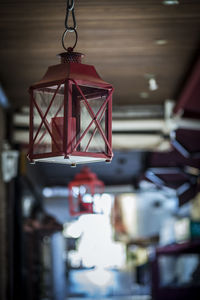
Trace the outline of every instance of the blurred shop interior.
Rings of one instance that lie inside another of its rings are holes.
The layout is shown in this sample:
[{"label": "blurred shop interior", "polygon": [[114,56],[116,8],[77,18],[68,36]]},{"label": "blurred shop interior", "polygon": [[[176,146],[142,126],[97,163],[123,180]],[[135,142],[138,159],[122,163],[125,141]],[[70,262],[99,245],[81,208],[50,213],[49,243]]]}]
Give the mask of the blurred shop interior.
[{"label": "blurred shop interior", "polygon": [[[1,35],[0,58],[0,137],[1,144],[0,207],[0,300],[51,300],[84,299],[170,300],[199,299],[200,291],[200,49],[200,2],[196,0],[109,0],[77,0],[73,1],[79,39],[75,50],[84,54],[83,63],[94,66],[103,79],[114,87],[112,117],[112,161],[95,162],[71,165],[54,162],[33,161],[28,159],[30,126],[29,115],[30,111],[28,87],[42,78],[48,67],[59,63],[58,53],[63,52],[61,38],[64,28],[66,1],[31,1],[1,0],[0,5],[0,29]],[[39,119],[38,130],[44,126],[48,108]],[[66,43],[73,44],[73,35],[69,32]],[[85,177],[91,179],[90,183],[84,184]],[[55,138],[52,147],[59,141]]]}]

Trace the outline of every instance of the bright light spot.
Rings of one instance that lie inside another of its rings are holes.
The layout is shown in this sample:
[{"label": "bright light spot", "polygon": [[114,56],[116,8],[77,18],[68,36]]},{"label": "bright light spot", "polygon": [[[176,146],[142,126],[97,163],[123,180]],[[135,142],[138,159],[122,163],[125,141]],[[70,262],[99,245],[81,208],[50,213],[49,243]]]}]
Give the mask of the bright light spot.
[{"label": "bright light spot", "polygon": [[79,194],[79,187],[74,186],[73,188],[72,186],[72,192],[75,197],[77,197]]},{"label": "bright light spot", "polygon": [[78,197],[79,193],[80,195],[84,195],[86,192],[86,187],[82,185],[80,186],[73,186],[72,189],[73,195],[76,197]]},{"label": "bright light spot", "polygon": [[165,5],[175,5],[179,4],[179,1],[177,0],[164,0],[163,3]]},{"label": "bright light spot", "polygon": [[55,197],[67,197],[68,195],[68,189],[63,187],[45,187],[42,192],[44,197],[46,198]]},{"label": "bright light spot", "polygon": [[117,242],[113,242],[112,237],[112,231],[110,221],[108,215],[84,215],[79,218],[80,224],[81,229],[82,227],[83,233],[81,239],[79,243],[78,251],[80,254],[84,266],[89,267],[95,266],[102,267],[122,267],[125,261],[125,251],[124,246]]},{"label": "bright light spot", "polygon": [[183,219],[176,221],[174,225],[175,234],[176,238],[178,241],[181,240],[185,240],[189,238],[190,232],[190,222],[189,218],[183,218]]},{"label": "bright light spot", "polygon": [[167,40],[163,39],[159,39],[161,40],[157,40],[154,42],[158,45],[163,46],[161,45],[166,45],[167,44]]},{"label": "bright light spot", "polygon": [[1,85],[0,86],[0,104],[5,108],[6,106],[6,109],[9,105],[8,99]]},{"label": "bright light spot", "polygon": [[125,216],[127,217],[123,219],[124,225],[126,229],[133,238],[137,237],[138,233],[138,217],[137,200],[137,195],[132,193],[130,194],[126,193],[128,194],[122,194],[119,198],[121,201],[122,206],[121,207],[123,216]]},{"label": "bright light spot", "polygon": [[84,186],[80,186],[79,190],[80,188],[80,194],[82,195],[86,193],[86,187]]},{"label": "bright light spot", "polygon": [[[119,242],[113,242],[113,234],[111,225],[110,220],[111,209],[113,200],[113,196],[108,194],[104,194],[102,195],[98,194],[94,196],[94,198],[96,211],[101,212],[101,214],[95,214],[83,215],[79,217],[79,219],[72,224],[65,227],[64,234],[66,236],[77,237],[81,237],[77,246],[77,252],[79,256],[83,267],[90,267],[107,268],[111,267],[120,268],[124,266],[126,258],[125,253],[125,246]],[[98,270],[95,280],[99,281],[100,279],[100,273]],[[100,284],[104,284],[103,281],[108,279],[101,279],[102,280]],[[105,278],[108,278],[107,273],[105,273]]]},{"label": "bright light spot", "polygon": [[113,279],[113,274],[110,272],[101,268],[97,268],[91,272],[88,272],[86,275],[89,281],[96,285],[100,286],[104,286],[113,284],[114,278]]},{"label": "bright light spot", "polygon": [[99,194],[95,194],[94,197],[93,202],[94,200],[94,211],[97,213],[103,213],[107,215],[110,215],[113,199],[114,198],[110,195],[105,193],[101,195]]},{"label": "bright light spot", "polygon": [[31,196],[25,196],[23,199],[23,206],[24,216],[27,216],[25,217],[29,216],[32,205],[34,201],[34,198]]},{"label": "bright light spot", "polygon": [[81,262],[81,258],[78,252],[73,250],[72,250],[68,252],[68,258],[71,262],[71,264],[73,267],[77,267],[78,268],[80,266]]},{"label": "bright light spot", "polygon": [[43,191],[43,196],[49,198],[47,197],[51,197],[53,194],[53,193],[51,188],[44,188]]},{"label": "bright light spot", "polygon": [[177,210],[178,206],[178,198],[175,197],[173,198],[170,199],[170,198],[165,199],[168,201],[164,201],[164,205],[167,210],[174,212]]},{"label": "bright light spot", "polygon": [[64,227],[63,233],[65,237],[79,238],[80,237],[82,233],[82,229],[81,224],[77,221],[76,221],[72,223],[65,224]]},{"label": "bright light spot", "polygon": [[83,197],[83,202],[86,203],[92,203],[93,201],[93,197],[89,194],[85,194]]},{"label": "bright light spot", "polygon": [[154,91],[158,89],[158,86],[155,78],[150,78],[149,81],[149,89],[152,91]]}]

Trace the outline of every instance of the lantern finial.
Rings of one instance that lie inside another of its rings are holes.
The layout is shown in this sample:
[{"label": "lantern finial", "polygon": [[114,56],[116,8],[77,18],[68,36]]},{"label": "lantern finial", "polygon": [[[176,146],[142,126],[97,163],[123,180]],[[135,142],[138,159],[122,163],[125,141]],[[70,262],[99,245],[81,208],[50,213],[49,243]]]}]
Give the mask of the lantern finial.
[{"label": "lantern finial", "polygon": [[84,54],[76,52],[70,51],[66,51],[68,52],[64,52],[57,55],[60,56],[61,62],[62,63],[81,63],[81,60],[84,56]]}]

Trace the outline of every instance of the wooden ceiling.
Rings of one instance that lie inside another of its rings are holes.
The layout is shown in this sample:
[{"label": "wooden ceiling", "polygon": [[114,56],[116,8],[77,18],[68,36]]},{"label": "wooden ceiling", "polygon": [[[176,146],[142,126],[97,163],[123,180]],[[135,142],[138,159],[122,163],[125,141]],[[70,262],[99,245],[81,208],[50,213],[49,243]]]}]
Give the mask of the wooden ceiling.
[{"label": "wooden ceiling", "polygon": [[[164,5],[162,0],[100,0],[75,0],[75,9],[79,38],[76,50],[85,54],[84,62],[95,66],[102,78],[115,86],[114,105],[155,104],[163,104],[166,99],[172,99],[176,100],[184,81],[199,50],[200,34],[200,0],[180,0],[178,5]],[[55,64],[59,61],[55,54],[62,52],[61,39],[64,28],[66,1],[62,0],[53,1],[31,0],[22,1],[10,0],[0,0],[0,32],[1,36],[0,53],[0,81],[9,99],[15,108],[19,108],[23,105],[28,105],[29,101],[27,90],[30,85],[41,78],[49,65]],[[149,91],[148,80],[148,74],[154,74],[159,88],[154,91]]]}]

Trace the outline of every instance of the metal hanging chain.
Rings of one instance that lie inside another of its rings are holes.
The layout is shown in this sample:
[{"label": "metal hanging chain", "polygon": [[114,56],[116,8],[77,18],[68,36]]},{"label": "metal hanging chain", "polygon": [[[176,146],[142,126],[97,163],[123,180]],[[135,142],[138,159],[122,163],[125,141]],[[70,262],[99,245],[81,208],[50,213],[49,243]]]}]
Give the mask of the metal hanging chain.
[{"label": "metal hanging chain", "polygon": [[[76,30],[76,22],[74,10],[74,0],[71,0],[71,2],[70,4],[70,0],[68,0],[67,3],[66,13],[65,24],[65,28],[71,32],[74,32],[72,31]],[[69,26],[68,21],[70,20],[68,20],[70,12],[72,14],[73,26]]]},{"label": "metal hanging chain", "polygon": [[[78,37],[78,35],[76,29],[76,22],[74,10],[74,0],[67,0],[66,16],[65,21],[65,28],[66,28],[62,36],[62,44],[63,48],[67,51],[71,50],[72,52],[75,47],[77,43]],[[68,33],[75,33],[75,41],[73,47],[65,47],[65,38],[67,34]],[[69,17],[71,13],[73,25],[69,25]]]}]

